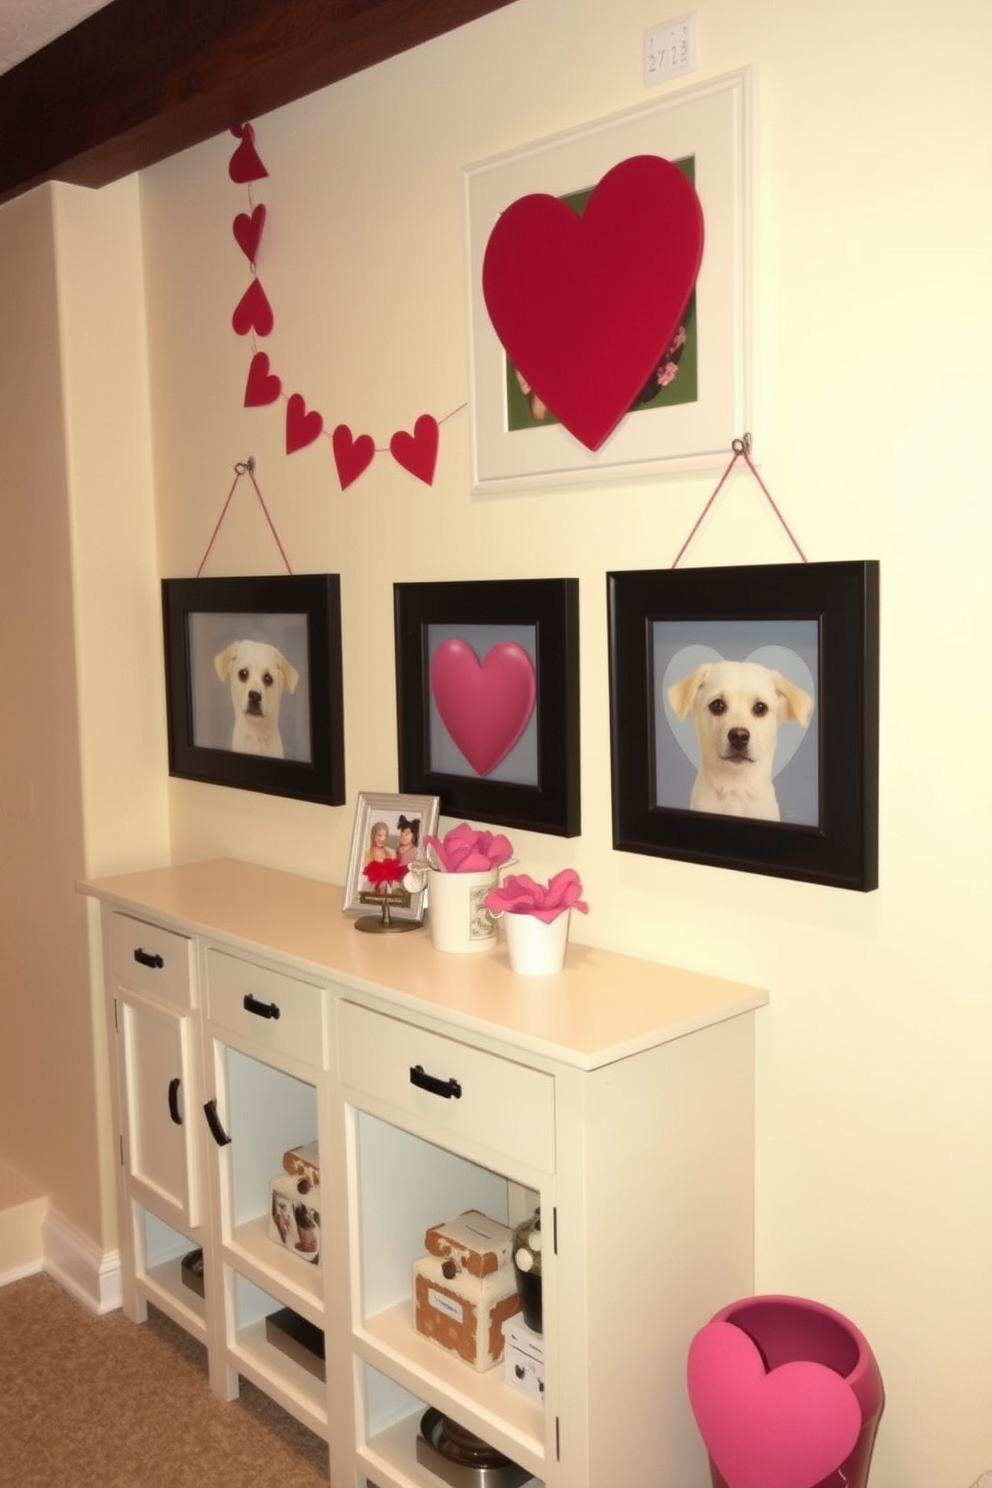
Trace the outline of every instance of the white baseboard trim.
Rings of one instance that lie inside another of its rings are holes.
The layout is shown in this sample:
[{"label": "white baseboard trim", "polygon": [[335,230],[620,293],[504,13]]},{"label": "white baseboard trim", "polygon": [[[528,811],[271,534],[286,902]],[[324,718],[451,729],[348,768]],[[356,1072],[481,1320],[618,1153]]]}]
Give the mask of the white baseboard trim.
[{"label": "white baseboard trim", "polygon": [[101,1314],[121,1308],[122,1303],[121,1255],[116,1251],[105,1254],[87,1238],[50,1208],[43,1222],[42,1231],[44,1261],[42,1268],[92,1312]]},{"label": "white baseboard trim", "polygon": [[40,1273],[44,1268],[43,1263],[40,1259],[12,1268],[0,1273],[0,1288],[29,1276]]}]

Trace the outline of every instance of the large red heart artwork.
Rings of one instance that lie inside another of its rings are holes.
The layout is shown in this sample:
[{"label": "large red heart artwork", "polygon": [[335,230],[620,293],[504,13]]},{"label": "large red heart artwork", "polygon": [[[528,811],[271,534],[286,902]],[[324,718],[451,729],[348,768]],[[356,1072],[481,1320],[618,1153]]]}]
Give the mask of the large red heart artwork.
[{"label": "large red heart artwork", "polygon": [[814,1488],[839,1469],[851,1452],[861,1431],[861,1410],[853,1390],[842,1376],[824,1365],[808,1361],[787,1362],[767,1372],[759,1350],[746,1332],[727,1321],[713,1321],[699,1331],[690,1344],[687,1371],[689,1396],[696,1422],[710,1455],[726,1482],[736,1488]]},{"label": "large red heart artwork", "polygon": [[678,167],[659,156],[641,155],[625,159],[606,173],[595,187],[581,216],[568,203],[541,192],[514,201],[500,216],[487,242],[482,269],[483,294],[492,325],[513,366],[576,439],[595,452],[633,405],[675,335],[698,274],[703,248],[703,213],[694,187]]},{"label": "large red heart artwork", "polygon": [[445,729],[478,775],[489,775],[520,739],[533,712],[536,696],[536,682],[533,663],[527,652],[515,642],[499,642],[490,649],[481,663],[474,649],[462,639],[448,639],[437,647],[430,666],[430,689]]}]

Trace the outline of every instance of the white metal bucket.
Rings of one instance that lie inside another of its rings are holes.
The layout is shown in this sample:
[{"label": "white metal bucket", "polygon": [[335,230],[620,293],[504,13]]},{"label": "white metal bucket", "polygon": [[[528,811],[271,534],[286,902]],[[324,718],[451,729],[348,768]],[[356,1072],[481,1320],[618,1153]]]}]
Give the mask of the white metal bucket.
[{"label": "white metal bucket", "polygon": [[432,869],[428,870],[427,920],[432,944],[437,951],[458,953],[473,953],[491,950],[496,946],[496,925],[483,903],[485,896],[498,882],[498,867],[484,872],[470,873],[444,872]]},{"label": "white metal bucket", "polygon": [[506,912],[502,917],[511,970],[518,974],[532,976],[553,975],[562,971],[564,965],[571,910],[565,910],[549,923],[530,914]]}]

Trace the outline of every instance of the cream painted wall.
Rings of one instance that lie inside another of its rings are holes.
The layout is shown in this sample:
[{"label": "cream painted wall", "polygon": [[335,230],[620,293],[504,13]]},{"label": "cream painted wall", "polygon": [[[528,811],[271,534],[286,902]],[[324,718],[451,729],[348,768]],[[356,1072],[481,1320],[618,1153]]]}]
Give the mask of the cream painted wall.
[{"label": "cream painted wall", "polygon": [[[56,256],[66,440],[84,860],[78,878],[169,859],[165,710],[161,663],[155,660],[161,629],[156,551],[138,181],[133,177],[97,193],[64,186],[54,188]],[[109,1249],[116,1240],[116,1148],[112,1134],[98,905],[87,899],[97,1126],[96,1161],[101,1207],[99,1230],[89,1232]],[[79,1181],[92,1183],[88,1164]]]},{"label": "cream painted wall", "polygon": [[[436,484],[426,489],[382,456],[349,492],[340,493],[326,439],[287,459],[279,410],[241,407],[249,351],[229,325],[248,273],[229,226],[247,197],[225,174],[233,139],[224,136],[143,174],[141,184],[160,574],[195,574],[230,487],[234,463],[254,454],[258,480],[294,569],[342,573],[349,806],[338,811],[175,781],[168,788],[172,853],[177,860],[227,852],[335,879],[344,874],[356,791],[396,787],[390,588],[395,580],[574,574],[581,580],[583,836],[570,842],[517,833],[520,860],[538,876],[567,863],[579,867],[593,910],[577,937],[766,986],[772,998],[758,1035],[757,1289],[815,1296],[851,1314],[875,1345],[889,1392],[872,1475],[873,1488],[963,1488],[990,1465],[992,1153],[992,982],[988,936],[990,774],[967,759],[992,722],[988,688],[972,673],[991,618],[986,567],[990,528],[984,437],[990,394],[992,183],[987,75],[992,13],[983,0],[951,0],[938,14],[946,47],[934,45],[934,10],[916,0],[887,4],[698,0],[701,78],[753,63],[757,78],[755,454],[765,479],[811,558],[879,557],[883,580],[881,889],[871,897],[612,852],[606,689],[605,570],[669,564],[715,483],[706,475],[477,499],[468,494],[467,418],[460,411],[444,424]],[[382,443],[425,410],[443,416],[466,400],[461,171],[466,163],[644,101],[639,64],[642,30],[666,17],[645,0],[523,0],[497,14],[256,123],[269,178],[254,191],[270,213],[258,270],[277,314],[268,350],[289,391]],[[688,557],[694,565],[787,560],[791,554],[765,502],[746,479],[732,482]],[[279,572],[280,560],[253,494],[242,481],[206,572]],[[153,792],[162,774],[159,742],[131,737],[128,767]],[[158,821],[138,824],[118,855],[160,857]],[[149,674],[161,663],[150,625],[137,649]],[[132,614],[134,604],[108,593],[98,614]],[[966,697],[965,743],[950,736]]]},{"label": "cream painted wall", "polygon": [[0,1153],[15,1168],[41,1185],[65,1219],[93,1238],[101,1236],[101,1197],[96,1167],[98,1107],[92,1049],[93,1023],[88,993],[86,916],[83,902],[66,890],[83,864],[67,481],[63,403],[59,364],[60,327],[51,195],[40,191],[5,207],[0,219],[0,325],[4,329],[0,377],[0,485],[5,534],[0,546],[0,612],[9,655],[9,707],[0,738],[3,852],[0,909],[0,993],[4,1028],[0,1043]]},{"label": "cream painted wall", "polygon": [[86,933],[93,907],[73,890],[79,877],[169,857],[159,610],[151,477],[140,221],[136,179],[96,193],[65,187],[41,189],[0,208],[0,503],[5,527],[0,553],[0,612],[10,654],[7,724],[0,734],[0,806],[4,844],[0,992],[0,1157],[32,1178],[60,1218],[104,1253],[116,1246],[113,1156],[104,1018],[96,936]]}]

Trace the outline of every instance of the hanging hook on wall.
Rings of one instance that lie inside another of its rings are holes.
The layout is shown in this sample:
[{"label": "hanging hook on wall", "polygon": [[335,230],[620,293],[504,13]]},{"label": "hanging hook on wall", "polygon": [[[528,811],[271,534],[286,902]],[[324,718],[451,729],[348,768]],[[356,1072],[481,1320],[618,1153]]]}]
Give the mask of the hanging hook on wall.
[{"label": "hanging hook on wall", "polygon": [[284,563],[287,573],[293,572],[278,534],[255,477],[256,462],[254,455],[249,455],[245,461],[234,463],[235,477],[227,496],[222,510],[196,574],[197,579],[201,576],[240,480],[247,474],[256,496]]},{"label": "hanging hook on wall", "polygon": [[732,457],[715,489],[712,493],[671,565],[673,569],[677,567],[739,459],[742,458],[764,494],[778,520],[792,543],[802,562],[808,562],[807,558],[751,460],[752,437],[748,431],[732,440]]}]

